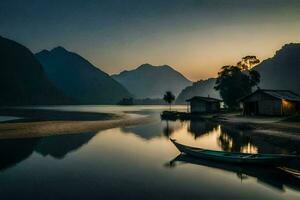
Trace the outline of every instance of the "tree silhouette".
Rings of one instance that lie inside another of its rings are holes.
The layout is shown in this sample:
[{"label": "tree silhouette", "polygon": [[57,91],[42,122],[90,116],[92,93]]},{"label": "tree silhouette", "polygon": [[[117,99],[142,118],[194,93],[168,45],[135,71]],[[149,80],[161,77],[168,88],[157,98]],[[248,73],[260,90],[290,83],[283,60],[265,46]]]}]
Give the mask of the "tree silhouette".
[{"label": "tree silhouette", "polygon": [[175,96],[171,91],[167,91],[164,95],[163,100],[169,104],[169,108],[171,112],[171,105],[174,100],[175,100]]},{"label": "tree silhouette", "polygon": [[258,84],[260,81],[261,76],[260,75],[258,71],[254,70],[250,70],[249,73],[251,84],[252,88],[254,86],[258,86]]},{"label": "tree silhouette", "polygon": [[254,70],[252,70],[248,73],[244,73],[240,67],[236,66],[223,66],[218,74],[215,87],[214,88],[219,91],[222,98],[223,98],[224,102],[230,109],[234,109],[238,107],[239,104],[238,99],[239,99],[244,96],[250,94],[252,90],[252,87],[258,84],[260,80],[260,76],[258,72]]},{"label": "tree silhouette", "polygon": [[237,63],[237,66],[242,70],[250,70],[256,65],[260,63],[260,61],[257,57],[252,55],[250,55],[243,57],[242,60]]}]

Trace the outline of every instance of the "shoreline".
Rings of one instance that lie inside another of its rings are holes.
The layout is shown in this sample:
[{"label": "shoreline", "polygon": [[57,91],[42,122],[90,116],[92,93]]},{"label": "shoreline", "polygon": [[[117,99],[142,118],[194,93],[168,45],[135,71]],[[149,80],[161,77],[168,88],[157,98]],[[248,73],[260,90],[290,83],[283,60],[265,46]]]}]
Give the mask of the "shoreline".
[{"label": "shoreline", "polygon": [[86,132],[97,132],[103,130],[112,128],[128,126],[142,124],[151,122],[152,118],[148,116],[143,117],[135,118],[126,118],[115,120],[107,120],[85,121],[51,121],[37,122],[15,123],[4,123],[0,124],[0,139],[13,139],[30,138],[34,138],[50,136],[58,135],[75,134],[80,134]]},{"label": "shoreline", "polygon": [[26,116],[28,118],[24,118],[2,122],[0,124],[0,139],[12,139],[35,138],[59,135],[74,134],[78,134],[86,132],[96,132],[107,129],[141,124],[153,121],[153,118],[147,115],[137,115],[131,116],[125,113],[106,113],[62,111],[52,110],[38,110],[26,109],[25,111],[22,109],[10,109],[0,113],[4,114],[17,117],[22,117]]},{"label": "shoreline", "polygon": [[2,116],[15,117],[16,119],[5,121],[0,122],[0,124],[3,123],[32,122],[51,121],[83,121],[104,120],[118,119],[120,118],[125,114],[121,113],[119,114],[113,113],[107,113],[79,111],[69,111],[45,109],[41,109],[37,108],[38,109],[22,108],[4,108],[0,109],[0,115]]},{"label": "shoreline", "polygon": [[230,127],[247,132],[251,132],[251,134],[260,135],[279,137],[290,139],[300,140],[300,123],[296,122],[289,122],[281,121],[285,118],[280,118],[248,117],[236,116],[232,117],[231,115],[221,115],[217,117],[209,120],[219,123],[223,124]]}]

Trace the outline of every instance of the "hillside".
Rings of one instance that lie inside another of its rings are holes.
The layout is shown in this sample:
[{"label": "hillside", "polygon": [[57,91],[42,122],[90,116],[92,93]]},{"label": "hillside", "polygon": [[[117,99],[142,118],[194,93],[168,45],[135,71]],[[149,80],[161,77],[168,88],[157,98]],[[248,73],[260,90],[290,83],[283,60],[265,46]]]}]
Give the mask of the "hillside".
[{"label": "hillside", "polygon": [[35,105],[58,104],[67,104],[74,103],[72,100],[63,95],[48,79],[41,65],[37,60],[34,55],[31,51],[22,45],[15,42],[6,38],[0,37],[0,89],[1,93],[0,104],[1,106],[8,105]]},{"label": "hillside", "polygon": [[[295,92],[300,93],[300,86],[299,82],[300,72],[300,43],[292,43],[284,45],[280,50],[278,50],[272,58],[266,59],[253,68],[260,73],[261,77],[261,81],[259,87],[263,89],[280,89],[291,90]],[[195,83],[191,86],[184,89],[179,95],[177,99],[177,103],[183,103],[187,99],[191,97],[196,95],[205,96],[209,96],[217,98],[220,98],[218,92],[213,89],[215,83],[215,79],[211,77],[211,79],[199,81]]]},{"label": "hillside", "polygon": [[175,70],[171,67],[166,65],[160,66],[155,66],[148,64],[144,64],[133,70],[128,71],[124,71],[117,75],[114,75],[111,77],[123,85],[137,98],[162,98],[163,94],[167,91],[172,91],[177,96],[181,90],[193,83],[190,81],[181,74]]},{"label": "hillside", "polygon": [[40,61],[46,73],[49,78],[53,83],[57,87],[61,90],[67,95],[77,100],[81,104],[114,104],[120,101],[122,98],[131,96],[129,92],[120,84],[111,78],[110,76],[99,69],[82,57],[75,53],[68,51],[62,47],[56,47],[50,51],[44,50],[36,54],[36,58]]},{"label": "hillside", "polygon": [[211,97],[220,99],[220,97],[219,92],[214,89],[216,79],[215,78],[211,78],[206,80],[201,80],[194,83],[193,84],[192,86],[189,86],[182,90],[180,94],[178,96],[176,100],[176,103],[180,104],[185,103],[186,100],[194,96],[202,96],[206,97],[209,96]]},{"label": "hillside", "polygon": [[265,89],[286,89],[294,91],[300,93],[300,86],[299,82],[300,72],[300,44],[298,43],[285,44],[280,50],[279,49],[273,57],[263,61],[253,69],[257,70],[261,76],[261,82],[259,86]]}]

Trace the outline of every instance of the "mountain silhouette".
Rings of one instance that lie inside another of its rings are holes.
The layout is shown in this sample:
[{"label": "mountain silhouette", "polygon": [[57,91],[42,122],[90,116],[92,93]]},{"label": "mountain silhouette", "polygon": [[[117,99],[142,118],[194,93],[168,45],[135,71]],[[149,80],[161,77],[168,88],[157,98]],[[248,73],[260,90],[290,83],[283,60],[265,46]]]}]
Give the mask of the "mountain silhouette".
[{"label": "mountain silhouette", "polygon": [[300,86],[299,82],[300,72],[300,43],[292,43],[284,45],[280,50],[279,49],[273,57],[265,60],[258,65],[254,69],[260,73],[261,77],[261,83],[258,85],[262,88],[267,89],[284,89],[291,90],[295,92],[300,93]]},{"label": "mountain silhouette", "polygon": [[1,140],[0,141],[0,156],[1,160],[0,167],[0,172],[7,169],[12,167],[21,162],[27,159],[34,151],[36,145],[39,139],[27,139],[25,142],[24,139],[12,139],[14,140],[8,139],[3,139]]},{"label": "mountain silhouette", "polygon": [[128,71],[124,71],[118,74],[111,77],[123,85],[137,98],[162,98],[163,94],[167,91],[172,91],[176,95],[184,88],[189,85],[191,85],[191,81],[190,81],[181,74],[173,69],[172,67],[166,65],[160,66],[155,66],[148,64],[144,64],[133,70]]},{"label": "mountain silhouette", "polygon": [[22,45],[14,41],[4,38],[0,36],[0,90],[1,92],[0,105],[34,105],[57,104],[68,104],[72,103],[72,100],[63,95],[63,93],[56,88],[48,79],[41,65],[35,57],[33,53],[28,49]]},{"label": "mountain silhouette", "polygon": [[130,93],[120,84],[114,80],[107,74],[91,64],[91,63],[82,57],[75,53],[68,51],[62,47],[56,47],[50,51],[44,50],[36,54],[36,58],[40,61],[46,73],[49,78],[53,83],[57,87],[70,97],[74,98],[76,100],[81,104],[114,104],[118,102],[122,99],[126,97],[131,97]]},{"label": "mountain silhouette", "polygon": [[181,91],[176,100],[176,103],[182,104],[180,103],[185,103],[186,100],[193,97],[194,96],[202,96],[206,97],[209,96],[213,98],[217,98],[220,99],[220,97],[219,92],[214,89],[216,79],[214,78],[210,78],[206,80],[201,80],[193,83],[193,85],[187,87]]},{"label": "mountain silhouette", "polygon": [[53,136],[40,138],[37,144],[36,143],[35,151],[39,153],[44,156],[50,155],[55,158],[60,159],[64,158],[67,154],[80,148],[84,145],[88,143],[96,134],[97,133],[93,133],[89,132],[90,133],[82,133],[78,134],[68,135]]},{"label": "mountain silhouette", "polygon": [[0,167],[0,172],[10,168],[25,160],[31,156],[33,152],[39,153],[44,156],[50,156],[57,159],[63,159],[66,155],[79,149],[90,141],[96,134],[89,132],[91,133],[86,133],[65,135],[45,137],[40,138],[20,139],[6,139],[0,140],[0,156],[1,160]]}]

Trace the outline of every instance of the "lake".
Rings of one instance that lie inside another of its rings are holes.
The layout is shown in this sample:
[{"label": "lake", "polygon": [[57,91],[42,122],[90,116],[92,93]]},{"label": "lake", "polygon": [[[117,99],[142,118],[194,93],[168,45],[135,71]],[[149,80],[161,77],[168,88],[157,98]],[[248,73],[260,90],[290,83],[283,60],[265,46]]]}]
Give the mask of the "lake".
[{"label": "lake", "polygon": [[[276,141],[258,137],[252,137],[240,131],[216,123],[201,121],[161,121],[159,113],[167,107],[163,106],[60,106],[56,107],[42,107],[49,109],[121,113],[119,112],[132,112],[151,116],[155,119],[152,123],[120,128],[115,128],[97,132],[85,133],[74,135],[54,136],[42,138],[5,140],[0,141],[1,156],[0,169],[0,199],[152,199],[283,199],[300,199],[300,179],[283,173],[279,170],[271,168],[241,167],[219,163],[198,160],[185,156],[181,156],[168,138],[173,138],[182,143],[199,147],[218,150],[260,153],[288,153],[295,150],[288,145],[276,143]],[[184,110],[185,106],[174,109]]]}]

